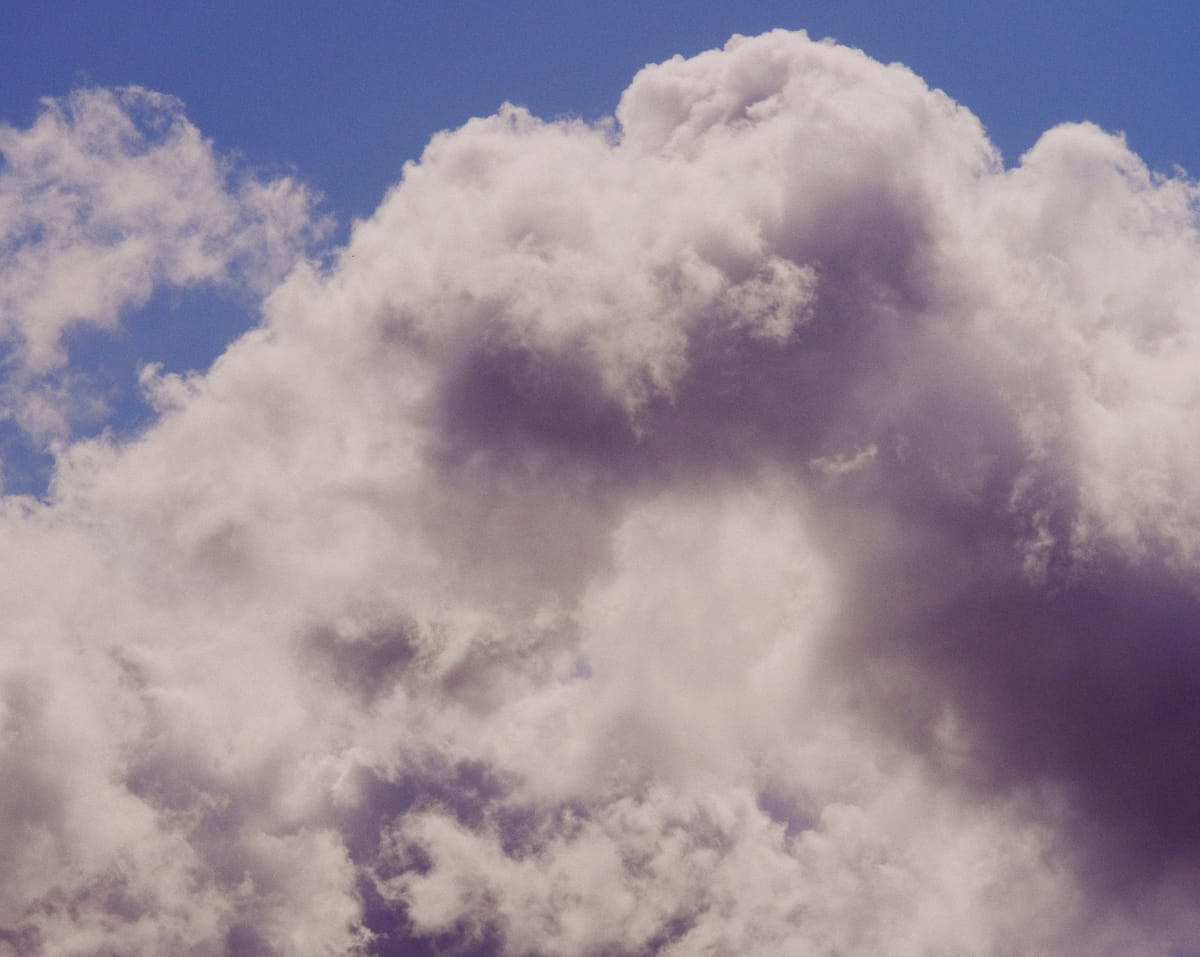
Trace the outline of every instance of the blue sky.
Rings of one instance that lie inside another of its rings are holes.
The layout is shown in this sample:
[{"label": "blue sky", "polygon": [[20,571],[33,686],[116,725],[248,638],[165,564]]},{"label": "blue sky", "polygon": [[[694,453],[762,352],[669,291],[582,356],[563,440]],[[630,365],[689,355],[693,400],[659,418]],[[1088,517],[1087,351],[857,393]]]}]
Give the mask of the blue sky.
[{"label": "blue sky", "polygon": [[634,72],[644,64],[719,46],[733,33],[755,34],[774,27],[804,28],[815,38],[831,36],[885,62],[898,60],[978,114],[1010,163],[1056,122],[1087,119],[1127,133],[1132,147],[1156,169],[1178,164],[1200,172],[1200,123],[1195,92],[1200,86],[1200,17],[1193,2],[1011,3],[741,2],[571,3],[557,2],[357,2],[75,3],[18,1],[0,8],[0,118],[19,125],[33,118],[40,96],[64,94],[74,86],[138,84],[181,97],[193,122],[223,150],[236,149],[267,169],[292,167],[319,189],[340,221],[368,214],[433,132],[494,111],[503,99],[522,104],[545,118],[567,113],[592,118],[609,113]]}]

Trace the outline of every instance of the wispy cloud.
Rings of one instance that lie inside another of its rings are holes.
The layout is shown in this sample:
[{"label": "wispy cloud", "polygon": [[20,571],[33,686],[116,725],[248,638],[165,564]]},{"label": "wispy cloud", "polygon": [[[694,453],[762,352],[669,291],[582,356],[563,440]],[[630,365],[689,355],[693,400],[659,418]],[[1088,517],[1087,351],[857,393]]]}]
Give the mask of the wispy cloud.
[{"label": "wispy cloud", "polygon": [[82,89],[61,100],[49,100],[31,128],[0,127],[0,329],[6,349],[5,412],[36,437],[61,439],[69,435],[73,404],[95,397],[72,394],[63,337],[74,325],[89,324],[114,330],[123,312],[145,303],[156,288],[241,283],[262,294],[275,285],[320,230],[304,188],[286,178],[268,182],[237,172],[187,120],[181,104],[169,96],[134,87],[117,90]]}]

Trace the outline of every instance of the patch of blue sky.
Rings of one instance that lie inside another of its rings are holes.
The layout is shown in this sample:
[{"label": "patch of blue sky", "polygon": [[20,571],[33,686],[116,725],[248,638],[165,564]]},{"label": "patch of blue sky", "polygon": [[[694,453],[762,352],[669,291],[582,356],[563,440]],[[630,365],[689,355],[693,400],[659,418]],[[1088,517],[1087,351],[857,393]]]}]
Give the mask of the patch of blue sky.
[{"label": "patch of blue sky", "polygon": [[1200,130],[1193,93],[1200,85],[1200,18],[1193,3],[1171,0],[1135,5],[1100,2],[968,4],[939,0],[890,5],[854,0],[736,2],[709,0],[592,4],[530,0],[507,4],[480,2],[358,2],[163,4],[117,0],[102,5],[46,0],[5,4],[0,10],[0,118],[20,123],[32,118],[38,96],[60,95],[75,85],[141,84],[183,98],[192,121],[222,149],[239,148],[253,163],[295,167],[326,195],[340,221],[369,215],[408,159],[416,158],[432,133],[494,110],[505,99],[523,104],[540,116],[610,114],[633,73],[644,64],[721,45],[734,32],[753,34],[775,27],[804,28],[814,37],[831,36],[884,61],[901,61],[978,114],[1010,164],[1044,131],[1059,122],[1085,119],[1128,132],[1131,144],[1152,166],[1169,170],[1175,163],[1200,173]]}]

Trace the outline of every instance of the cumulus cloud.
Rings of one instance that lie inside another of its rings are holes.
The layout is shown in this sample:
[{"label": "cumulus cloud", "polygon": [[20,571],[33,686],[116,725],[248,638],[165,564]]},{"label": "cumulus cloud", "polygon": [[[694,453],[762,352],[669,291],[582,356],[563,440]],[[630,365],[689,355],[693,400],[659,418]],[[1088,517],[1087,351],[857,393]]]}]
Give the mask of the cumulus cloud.
[{"label": "cumulus cloud", "polygon": [[[135,439],[63,443],[47,501],[4,498],[0,703],[0,952],[235,954],[1175,954],[1198,934],[1200,710],[1199,484],[1192,432],[1200,289],[1196,185],[1149,172],[1118,137],[1085,124],[1058,127],[1007,169],[973,116],[902,67],[779,31],[639,72],[609,123],[545,122],[512,105],[438,136],[328,265],[299,264],[265,298],[263,320],[202,373],[142,375],[159,417]],[[252,236],[280,202],[296,236],[307,228],[296,188],[176,187],[137,205],[85,213],[46,187],[19,233],[54,254],[7,261],[5,329],[31,369],[61,362],[61,331],[72,321],[113,322],[155,282],[209,281],[243,270],[268,286],[278,261],[214,239]],[[108,142],[107,172],[166,148],[211,170],[212,153],[173,105],[150,94],[92,93],[4,143]],[[119,257],[126,214],[158,237],[151,257],[79,301],[23,294],[60,259]],[[167,111],[165,146],[146,147],[130,98]],[[32,158],[5,175],[50,179],[51,160]]]},{"label": "cumulus cloud", "polygon": [[0,126],[0,325],[7,381],[3,412],[36,437],[64,438],[70,431],[73,408],[95,400],[63,369],[68,357],[63,337],[73,328],[88,325],[112,331],[125,311],[144,304],[156,288],[242,284],[262,294],[278,281],[321,227],[311,216],[311,199],[301,186],[287,178],[266,182],[236,172],[186,118],[180,101],[139,87],[79,90],[64,99],[43,101],[43,111],[29,129]]}]

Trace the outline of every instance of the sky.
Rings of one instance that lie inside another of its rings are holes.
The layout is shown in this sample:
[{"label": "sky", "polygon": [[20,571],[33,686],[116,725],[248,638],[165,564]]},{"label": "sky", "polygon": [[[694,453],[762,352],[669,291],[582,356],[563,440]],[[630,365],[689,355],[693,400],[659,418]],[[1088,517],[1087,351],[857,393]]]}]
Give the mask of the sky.
[{"label": "sky", "polygon": [[1200,354],[1200,137],[1194,105],[1200,20],[1187,6],[871,4],[292,4],[8,4],[0,14],[0,930],[0,955],[630,955],[1194,955],[1200,926],[1200,457],[1195,440]]},{"label": "sky", "polygon": [[0,115],[18,125],[34,117],[40,97],[63,94],[81,84],[146,86],[182,98],[192,121],[223,150],[237,150],[268,170],[294,168],[323,195],[340,220],[367,216],[434,132],[492,112],[507,99],[543,117],[609,115],[632,75],[645,64],[720,46],[732,33],[755,34],[776,27],[805,30],[815,38],[830,36],[886,62],[898,60],[978,114],[1008,162],[1014,162],[1047,128],[1064,121],[1088,120],[1128,134],[1132,147],[1156,169],[1200,168],[1200,142],[1192,93],[1200,80],[1194,49],[1200,44],[1200,26],[1192,6],[1184,2],[1007,4],[824,2],[691,2],[582,4],[549,2],[485,3],[293,3],[285,10],[268,3],[113,3],[104,5],[9,2],[0,13],[0,55],[5,63]]}]

